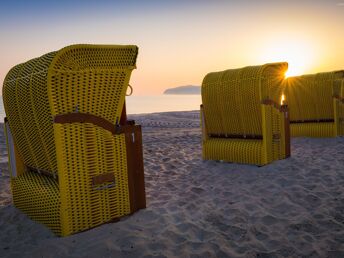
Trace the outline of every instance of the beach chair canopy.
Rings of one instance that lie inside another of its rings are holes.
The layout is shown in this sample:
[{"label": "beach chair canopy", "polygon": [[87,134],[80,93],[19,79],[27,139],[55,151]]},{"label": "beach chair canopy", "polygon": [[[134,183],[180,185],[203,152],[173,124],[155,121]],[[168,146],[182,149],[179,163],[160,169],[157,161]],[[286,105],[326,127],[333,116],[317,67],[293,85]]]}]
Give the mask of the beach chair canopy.
[{"label": "beach chair canopy", "polygon": [[[72,45],[20,64],[11,69],[5,79],[3,87],[3,100],[8,123],[7,136],[13,137],[15,155],[11,157],[10,168],[12,175],[11,183],[15,205],[34,219],[46,224],[57,234],[66,235],[86,229],[133,212],[131,200],[132,195],[128,181],[128,160],[132,160],[127,154],[130,137],[126,137],[126,131],[121,129],[119,123],[132,70],[136,67],[138,48],[133,45]],[[137,127],[133,126],[130,133],[134,139]]]},{"label": "beach chair canopy", "polygon": [[18,151],[27,166],[53,174],[57,174],[57,162],[53,123],[54,115],[78,112],[92,114],[114,123],[119,120],[122,111],[125,95],[131,72],[135,68],[137,52],[137,46],[109,46],[73,45],[18,65],[11,69],[5,79],[3,87],[3,97],[5,110]]},{"label": "beach chair canopy", "polygon": [[287,63],[275,63],[259,66],[254,66],[211,73],[205,76],[202,84],[203,122],[204,134],[206,135],[203,145],[203,157],[206,159],[217,159],[237,162],[259,164],[265,164],[278,157],[282,157],[284,140],[280,140],[279,144],[282,152],[277,151],[274,155],[271,150],[273,145],[272,141],[274,136],[283,134],[281,117],[279,112],[281,97],[283,93],[283,85],[284,75],[287,69]]},{"label": "beach chair canopy", "polygon": [[326,137],[330,137],[337,136],[337,130],[334,121],[336,120],[334,111],[333,90],[335,81],[344,78],[344,71],[335,71],[333,72],[328,72],[291,77],[286,80],[286,88],[287,102],[289,107],[290,113],[291,132],[292,136]]}]

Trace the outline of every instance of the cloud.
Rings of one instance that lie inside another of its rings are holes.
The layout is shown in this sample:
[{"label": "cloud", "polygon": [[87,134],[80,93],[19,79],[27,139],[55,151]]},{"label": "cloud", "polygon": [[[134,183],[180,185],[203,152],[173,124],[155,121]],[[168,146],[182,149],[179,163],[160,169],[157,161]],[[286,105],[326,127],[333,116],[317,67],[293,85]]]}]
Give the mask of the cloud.
[{"label": "cloud", "polygon": [[338,3],[335,5],[340,6],[344,7],[344,2],[342,2]]}]

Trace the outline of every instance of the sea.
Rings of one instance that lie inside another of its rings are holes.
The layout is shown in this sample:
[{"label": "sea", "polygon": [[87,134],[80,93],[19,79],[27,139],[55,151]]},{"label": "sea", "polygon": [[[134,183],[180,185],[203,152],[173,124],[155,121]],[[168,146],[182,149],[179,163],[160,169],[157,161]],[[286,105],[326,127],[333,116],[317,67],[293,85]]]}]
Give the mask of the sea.
[{"label": "sea", "polygon": [[[199,110],[201,102],[201,95],[155,95],[153,96],[132,96],[126,97],[126,102],[127,114],[140,114],[161,112],[184,111]],[[5,114],[2,97],[0,95],[0,122],[2,123],[4,120]]]}]

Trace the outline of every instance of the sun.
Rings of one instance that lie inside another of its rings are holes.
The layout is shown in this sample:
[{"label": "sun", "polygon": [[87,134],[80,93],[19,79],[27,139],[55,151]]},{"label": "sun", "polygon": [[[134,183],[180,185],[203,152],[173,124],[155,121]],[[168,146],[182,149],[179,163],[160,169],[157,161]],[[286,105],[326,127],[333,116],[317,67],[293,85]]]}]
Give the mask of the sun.
[{"label": "sun", "polygon": [[307,62],[303,59],[299,57],[291,55],[292,56],[286,57],[286,59],[287,61],[289,65],[288,64],[288,69],[285,74],[285,78],[301,75],[307,72]]},{"label": "sun", "polygon": [[260,51],[260,61],[267,63],[276,62],[280,62],[285,61],[289,64],[287,72],[285,74],[285,78],[293,76],[301,75],[310,71],[311,67],[314,62],[315,52],[313,48],[313,43],[305,41],[297,40],[284,39],[279,41],[274,42],[270,42],[263,47],[263,51]]}]

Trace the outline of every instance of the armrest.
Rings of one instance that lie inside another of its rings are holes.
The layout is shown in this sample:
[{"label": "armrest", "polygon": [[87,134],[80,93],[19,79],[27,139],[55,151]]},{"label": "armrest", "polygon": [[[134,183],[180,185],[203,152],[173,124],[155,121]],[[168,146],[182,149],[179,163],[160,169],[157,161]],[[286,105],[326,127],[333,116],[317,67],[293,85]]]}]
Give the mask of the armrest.
[{"label": "armrest", "polygon": [[261,104],[265,105],[269,105],[277,109],[281,112],[285,112],[285,108],[286,106],[286,110],[287,108],[288,110],[287,105],[280,105],[273,100],[271,99],[265,99],[261,101]]},{"label": "armrest", "polygon": [[125,133],[133,126],[131,125],[135,125],[135,121],[131,120],[128,124],[128,122],[124,125],[118,124],[114,124],[107,120],[101,117],[90,114],[84,113],[70,113],[66,114],[60,114],[55,116],[54,119],[54,123],[62,124],[71,123],[91,123],[104,129],[110,132],[114,135]]}]

